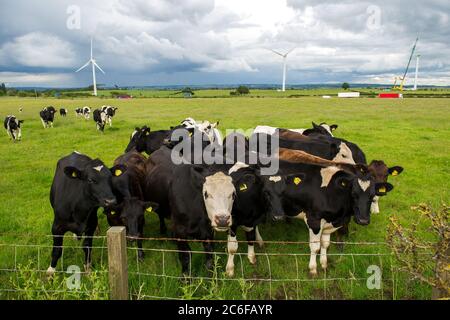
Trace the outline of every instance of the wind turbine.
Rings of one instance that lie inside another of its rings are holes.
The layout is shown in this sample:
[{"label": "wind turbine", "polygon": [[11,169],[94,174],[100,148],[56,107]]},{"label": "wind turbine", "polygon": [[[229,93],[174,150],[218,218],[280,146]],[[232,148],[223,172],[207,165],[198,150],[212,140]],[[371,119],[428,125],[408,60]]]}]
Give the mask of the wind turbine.
[{"label": "wind turbine", "polygon": [[294,48],[283,54],[281,53],[271,49],[270,50],[274,53],[282,57],[283,59],[283,74],[282,85],[282,89],[283,93],[285,91],[286,73],[286,61],[288,54],[289,54],[296,48]]},{"label": "wind turbine", "polygon": [[77,70],[75,71],[78,72],[79,72],[90,64],[92,65],[93,85],[94,94],[92,95],[97,96],[96,77],[95,68],[97,67],[104,75],[105,73],[98,65],[93,57],[93,44],[92,46],[93,41],[91,37],[90,57],[90,58],[86,64],[85,64]]}]

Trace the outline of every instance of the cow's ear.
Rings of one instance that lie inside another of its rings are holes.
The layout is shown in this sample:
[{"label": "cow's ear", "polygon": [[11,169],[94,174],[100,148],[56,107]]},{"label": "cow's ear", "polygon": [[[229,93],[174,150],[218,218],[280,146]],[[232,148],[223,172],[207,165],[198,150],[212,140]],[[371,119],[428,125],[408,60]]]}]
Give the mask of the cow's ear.
[{"label": "cow's ear", "polygon": [[19,120],[20,125],[22,123],[24,123],[24,120]]},{"label": "cow's ear", "polygon": [[385,182],[381,183],[376,183],[375,186],[376,195],[379,196],[383,196],[385,195],[393,189],[393,185],[389,183]]},{"label": "cow's ear", "polygon": [[286,182],[288,185],[299,186],[304,182],[306,175],[303,173],[295,173],[286,176]]},{"label": "cow's ear", "polygon": [[312,122],[312,127],[315,128],[320,127],[314,122]]},{"label": "cow's ear", "polygon": [[160,204],[150,201],[141,201],[141,203],[144,208],[146,212],[153,212],[158,209],[159,205]]},{"label": "cow's ear", "polygon": [[217,128],[219,125],[219,121],[216,122],[212,124],[211,123],[211,128]]},{"label": "cow's ear", "polygon": [[393,176],[395,176],[399,174],[404,170],[403,167],[399,166],[394,166],[388,169],[388,173]]},{"label": "cow's ear", "polygon": [[113,176],[118,177],[122,175],[127,169],[127,166],[125,165],[120,164],[118,165],[113,166],[110,170]]},{"label": "cow's ear", "polygon": [[332,124],[331,126],[330,124],[330,129],[332,132],[338,128],[338,125],[336,124]]},{"label": "cow's ear", "polygon": [[64,168],[64,172],[66,175],[67,176],[73,179],[84,179],[84,175],[83,171],[76,168],[72,166],[68,166]]}]

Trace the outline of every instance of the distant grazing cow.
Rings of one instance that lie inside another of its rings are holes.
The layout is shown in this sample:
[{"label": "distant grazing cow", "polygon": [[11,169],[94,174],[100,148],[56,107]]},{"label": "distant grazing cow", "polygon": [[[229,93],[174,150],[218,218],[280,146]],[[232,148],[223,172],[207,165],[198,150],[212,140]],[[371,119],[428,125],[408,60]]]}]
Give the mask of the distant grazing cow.
[{"label": "distant grazing cow", "polygon": [[115,113],[116,112],[118,108],[116,107],[108,106],[104,106],[100,109],[106,114],[106,121],[109,125],[111,128],[112,124],[112,118],[114,117]]},{"label": "distant grazing cow", "polygon": [[52,228],[53,240],[52,260],[50,266],[47,271],[47,275],[53,275],[58,261],[62,254],[63,237],[66,232],[69,231],[77,235],[79,240],[84,234],[83,249],[85,256],[85,269],[90,270],[91,259],[92,237],[97,227],[98,222],[97,217],[97,211],[99,207],[108,207],[117,203],[112,187],[112,178],[113,174],[117,169],[125,173],[126,167],[122,165],[115,166],[111,169],[107,168],[101,160],[95,158],[94,160],[87,156],[76,152],[74,152],[69,155],[62,158],[58,161],[50,192],[50,199],[51,205],[54,211],[54,219]]},{"label": "distant grazing cow", "polygon": [[82,110],[83,112],[84,117],[87,121],[90,117],[90,114],[91,110],[88,106],[85,106],[85,108],[84,106]]},{"label": "distant grazing cow", "polygon": [[66,117],[68,111],[66,110],[68,109],[62,108],[59,109],[60,114],[62,117]]},{"label": "distant grazing cow", "polygon": [[83,108],[77,108],[75,109],[76,117],[83,116]]},{"label": "distant grazing cow", "polygon": [[[333,125],[329,125],[324,122],[323,122],[318,125],[313,122],[312,123],[312,128],[308,129],[282,129],[289,131],[299,133],[305,135],[309,135],[312,133],[318,133],[333,137],[333,136],[332,132],[337,129],[338,125],[334,124]],[[261,125],[263,126],[257,126],[254,131],[254,133],[265,133],[271,135],[275,134],[280,128]]]},{"label": "distant grazing cow", "polygon": [[105,209],[104,212],[107,216],[108,223],[112,226],[126,226],[127,234],[132,241],[137,239],[138,251],[138,257],[142,260],[144,256],[142,248],[142,238],[144,235],[145,216],[144,215],[146,211],[156,211],[158,204],[150,201],[144,201],[145,175],[145,164],[146,158],[141,154],[133,150],[120,156],[114,162],[114,166],[123,165],[127,167],[126,173],[120,170],[116,170],[113,174],[112,183],[113,187],[113,191],[117,198],[118,204]]},{"label": "distant grazing cow", "polygon": [[8,135],[13,141],[20,140],[21,138],[21,125],[24,121],[23,120],[19,120],[13,115],[9,115],[5,117],[4,124],[4,128],[5,128]]},{"label": "distant grazing cow", "polygon": [[49,107],[45,107],[44,109],[40,111],[39,116],[40,114],[41,121],[44,127],[44,128],[53,127],[54,116],[56,112],[56,110],[54,107],[50,106]]},{"label": "distant grazing cow", "polygon": [[96,123],[96,127],[98,131],[99,130],[103,132],[106,122],[106,113],[102,111],[99,109],[95,109],[93,113],[93,119]]}]

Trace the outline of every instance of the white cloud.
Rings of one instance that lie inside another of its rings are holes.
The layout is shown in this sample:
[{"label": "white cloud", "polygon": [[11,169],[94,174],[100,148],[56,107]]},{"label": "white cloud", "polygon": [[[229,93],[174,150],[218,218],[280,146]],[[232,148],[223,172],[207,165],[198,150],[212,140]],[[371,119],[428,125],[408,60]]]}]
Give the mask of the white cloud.
[{"label": "white cloud", "polygon": [[36,73],[14,72],[0,72],[0,83],[7,83],[12,86],[21,86],[26,85],[33,86],[46,85],[50,85],[61,86],[62,83],[72,80],[72,76],[68,74],[62,74],[54,73],[56,74],[46,73]]},{"label": "white cloud", "polygon": [[64,67],[66,68],[74,63],[75,59],[74,53],[71,44],[53,35],[40,32],[32,32],[16,38],[10,42],[8,42],[1,46],[0,51],[0,64],[4,65],[15,64],[30,67],[47,67],[51,68],[58,67]]}]

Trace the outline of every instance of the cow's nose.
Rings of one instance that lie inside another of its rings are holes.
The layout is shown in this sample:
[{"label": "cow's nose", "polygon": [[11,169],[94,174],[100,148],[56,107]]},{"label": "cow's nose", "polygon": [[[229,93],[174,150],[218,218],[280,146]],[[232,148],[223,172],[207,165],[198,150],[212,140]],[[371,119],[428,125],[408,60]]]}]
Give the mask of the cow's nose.
[{"label": "cow's nose", "polygon": [[355,219],[357,224],[362,225],[368,225],[370,222],[370,220],[368,219],[356,218],[358,219]]},{"label": "cow's nose", "polygon": [[117,202],[115,198],[111,199],[105,199],[104,202],[106,206],[109,206],[117,204]]},{"label": "cow's nose", "polygon": [[272,217],[273,221],[279,222],[277,221],[283,221],[285,220],[285,216],[283,215],[273,215]]},{"label": "cow's nose", "polygon": [[231,219],[231,216],[229,215],[217,215],[215,218],[216,225],[219,227],[228,227],[230,223]]}]

